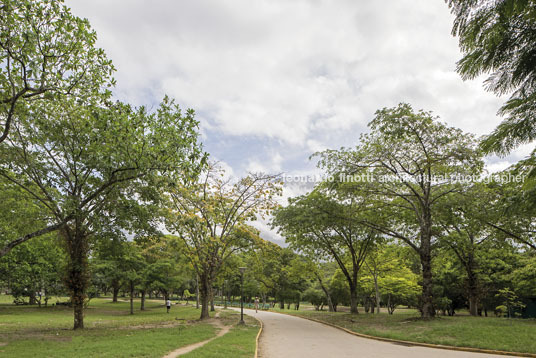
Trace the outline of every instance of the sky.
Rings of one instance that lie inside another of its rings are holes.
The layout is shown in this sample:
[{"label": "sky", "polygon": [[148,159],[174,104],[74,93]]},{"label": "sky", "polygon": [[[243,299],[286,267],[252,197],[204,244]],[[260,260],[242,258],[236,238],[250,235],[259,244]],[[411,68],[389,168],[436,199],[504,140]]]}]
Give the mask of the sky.
[{"label": "sky", "polygon": [[[283,173],[287,175],[309,175],[320,174],[310,156],[317,151],[355,146],[377,109],[408,102],[416,109],[431,111],[449,125],[480,136],[489,133],[501,120],[495,113],[505,100],[485,91],[482,78],[464,82],[455,71],[456,63],[461,57],[457,39],[450,35],[453,17],[444,1],[438,0],[185,0],[65,0],[76,16],[88,18],[98,35],[97,46],[104,48],[117,69],[115,95],[119,100],[154,109],[167,93],[184,108],[193,108],[200,123],[201,136],[205,150],[226,169],[229,175],[239,177],[251,172]],[[529,154],[532,146],[522,146],[507,158],[487,157],[488,171],[501,170]],[[264,222],[256,222],[264,238],[283,245],[282,238]],[[308,186],[301,184],[285,184],[283,199],[305,192]]]}]

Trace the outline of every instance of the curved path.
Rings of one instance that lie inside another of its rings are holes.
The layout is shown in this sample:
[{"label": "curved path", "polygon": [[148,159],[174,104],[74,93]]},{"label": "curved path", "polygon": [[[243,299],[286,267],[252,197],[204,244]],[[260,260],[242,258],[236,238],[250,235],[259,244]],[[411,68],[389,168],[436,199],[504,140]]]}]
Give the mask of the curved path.
[{"label": "curved path", "polygon": [[504,357],[504,356],[447,350],[413,346],[407,346],[358,337],[332,327],[304,319],[287,315],[263,311],[243,310],[249,315],[259,319],[263,322],[264,328],[259,341],[259,358],[303,357],[308,358],[369,357],[386,358],[390,357],[403,358],[427,358],[434,357],[457,358],[479,358]]}]

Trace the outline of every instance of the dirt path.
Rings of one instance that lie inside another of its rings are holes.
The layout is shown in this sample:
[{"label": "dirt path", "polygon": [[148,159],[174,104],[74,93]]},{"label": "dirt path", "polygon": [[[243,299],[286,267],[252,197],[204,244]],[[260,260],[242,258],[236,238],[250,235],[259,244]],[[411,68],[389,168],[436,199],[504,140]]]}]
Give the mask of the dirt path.
[{"label": "dirt path", "polygon": [[386,358],[390,357],[399,358],[427,358],[434,357],[457,358],[478,358],[505,357],[501,356],[411,346],[405,346],[358,337],[335,328],[301,318],[276,313],[261,311],[257,313],[253,310],[244,310],[247,314],[262,320],[264,327],[259,342],[260,346],[259,357],[264,358],[278,358],[282,357],[289,358],[296,357],[317,358],[334,357]]},{"label": "dirt path", "polygon": [[220,337],[228,333],[232,326],[227,326],[222,323],[218,318],[219,316],[219,312],[215,315],[215,319],[211,319],[206,321],[206,323],[209,323],[220,329],[217,335],[207,340],[189,345],[182,347],[171,352],[164,356],[163,358],[174,358],[179,356],[190,352],[196,349],[201,347],[215,339]]}]

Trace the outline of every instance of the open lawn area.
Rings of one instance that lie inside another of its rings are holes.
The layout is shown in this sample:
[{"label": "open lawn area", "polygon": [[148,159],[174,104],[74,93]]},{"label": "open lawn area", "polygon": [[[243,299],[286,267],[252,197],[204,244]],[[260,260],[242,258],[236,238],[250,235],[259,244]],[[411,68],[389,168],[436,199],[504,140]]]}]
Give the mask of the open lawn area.
[{"label": "open lawn area", "polygon": [[340,326],[356,332],[374,336],[410,341],[446,345],[531,353],[536,353],[536,319],[513,319],[490,317],[454,316],[452,317],[442,316],[429,320],[422,320],[417,312],[412,310],[398,310],[393,316],[386,313],[376,314],[366,314],[361,312],[357,315],[341,312],[332,313],[327,311],[295,310],[286,310],[274,309],[274,311],[311,318]]},{"label": "open lawn area", "polygon": [[[129,315],[129,304],[126,300],[113,304],[110,299],[92,299],[86,311],[84,330],[72,331],[73,313],[71,308],[63,306],[52,307],[18,306],[10,304],[12,300],[4,295],[0,295],[0,356],[7,357],[160,357],[178,348],[214,337],[219,329],[209,322],[197,322],[200,312],[192,306],[174,305],[168,315],[162,301],[146,300],[146,311],[139,311],[139,299],[135,303],[136,310],[134,315]],[[246,327],[232,327],[227,334],[188,354],[187,357],[215,357],[220,356],[253,357],[255,349],[255,338],[259,328],[256,320],[247,316]],[[220,312],[220,322],[224,325],[235,325],[239,319],[238,313],[228,311]],[[48,303],[56,303],[55,298]]]}]

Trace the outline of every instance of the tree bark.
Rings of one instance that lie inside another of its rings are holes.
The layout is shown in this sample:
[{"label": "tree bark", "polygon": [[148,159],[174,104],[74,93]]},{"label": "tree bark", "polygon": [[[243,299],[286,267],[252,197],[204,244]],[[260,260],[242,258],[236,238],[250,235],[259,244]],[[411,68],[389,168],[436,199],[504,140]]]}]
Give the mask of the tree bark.
[{"label": "tree bark", "polygon": [[200,318],[201,320],[210,318],[209,313],[209,306],[211,282],[206,274],[201,274],[199,277],[199,287],[201,302],[201,313]]},{"label": "tree bark", "polygon": [[118,301],[118,296],[120,288],[119,282],[118,280],[114,280],[112,283],[113,297],[112,301],[113,303],[117,303]]},{"label": "tree bark", "polygon": [[210,287],[210,311],[213,312],[215,311],[214,302],[214,296],[215,296],[214,292],[214,288]]},{"label": "tree bark", "polygon": [[134,313],[134,306],[133,302],[134,296],[134,283],[131,279],[130,284],[130,314],[133,315]]},{"label": "tree bark", "polygon": [[36,300],[35,289],[34,291],[32,287],[30,294],[29,292],[29,305],[33,305],[37,304],[37,298]]},{"label": "tree bark", "polygon": [[89,247],[87,237],[80,227],[77,220],[72,227],[67,224],[61,231],[64,238],[67,250],[68,256],[67,274],[66,285],[70,293],[72,303],[74,312],[74,330],[84,328],[84,304],[87,297],[86,292],[89,283],[88,260],[88,255]]},{"label": "tree bark", "polygon": [[423,283],[422,287],[421,308],[421,314],[422,318],[431,318],[435,316],[435,311],[433,303],[432,282],[432,273],[431,256],[430,251],[428,245],[428,250],[420,250],[422,251],[420,256],[421,260],[422,270]]},{"label": "tree bark", "polygon": [[470,315],[474,316],[478,316],[478,280],[477,276],[475,272],[475,261],[472,252],[469,252],[467,260],[466,269],[468,277],[468,287],[469,309]]},{"label": "tree bark", "polygon": [[332,301],[331,296],[328,289],[325,286],[321,277],[319,273],[315,272],[315,276],[316,276],[320,284],[321,288],[326,296],[328,305],[328,311],[330,312],[335,312]]},{"label": "tree bark", "polygon": [[196,309],[199,309],[200,303],[200,296],[199,279],[199,275],[196,275]]},{"label": "tree bark", "polygon": [[358,302],[357,287],[353,286],[351,286],[350,289],[350,313],[354,314],[358,314],[358,308],[357,306]]},{"label": "tree bark", "polygon": [[140,310],[145,310],[145,300],[146,292],[147,291],[143,290],[141,292],[141,301]]},{"label": "tree bark", "polygon": [[376,307],[376,313],[380,314],[380,299],[381,301],[380,295],[378,283],[378,275],[376,274],[375,273],[374,278],[375,293],[376,303],[375,301]]},{"label": "tree bark", "polygon": [[423,221],[420,232],[420,249],[419,251],[422,269],[422,274],[423,282],[422,286],[421,309],[421,317],[426,319],[434,317],[436,313],[433,303],[433,292],[432,269],[431,242],[432,236],[432,219],[429,209],[424,212]]}]

